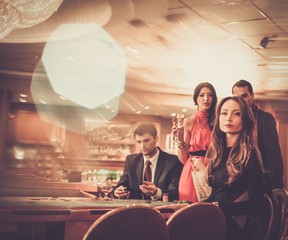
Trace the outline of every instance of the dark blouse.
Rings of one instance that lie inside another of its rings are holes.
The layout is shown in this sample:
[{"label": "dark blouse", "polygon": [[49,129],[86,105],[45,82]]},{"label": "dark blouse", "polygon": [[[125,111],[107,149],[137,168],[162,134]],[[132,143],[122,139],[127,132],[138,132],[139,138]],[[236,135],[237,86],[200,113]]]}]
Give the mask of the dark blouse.
[{"label": "dark blouse", "polygon": [[[264,198],[263,181],[263,175],[260,166],[256,157],[255,153],[252,154],[246,166],[244,166],[243,173],[239,178],[229,185],[225,183],[227,179],[228,173],[227,174],[226,164],[228,157],[231,148],[227,148],[224,153],[221,162],[220,166],[212,170],[212,173],[209,177],[209,183],[212,188],[212,192],[211,195],[207,201],[211,202],[216,200],[222,209],[225,214],[232,215],[243,215],[254,214],[258,213],[261,209]],[[248,192],[249,200],[243,200],[240,202],[233,202],[238,198],[245,192]]]}]

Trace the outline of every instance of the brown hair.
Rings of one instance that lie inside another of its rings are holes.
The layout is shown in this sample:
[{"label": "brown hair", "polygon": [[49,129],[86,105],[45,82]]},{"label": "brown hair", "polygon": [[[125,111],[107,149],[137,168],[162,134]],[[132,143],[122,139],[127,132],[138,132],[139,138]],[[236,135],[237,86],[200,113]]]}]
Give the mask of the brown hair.
[{"label": "brown hair", "polygon": [[134,139],[136,135],[140,135],[140,136],[146,133],[148,133],[155,138],[157,135],[157,131],[156,127],[152,124],[146,123],[142,123],[144,124],[140,124],[134,131]]},{"label": "brown hair", "polygon": [[221,100],[217,108],[216,115],[215,124],[212,133],[211,138],[211,142],[207,151],[206,158],[207,156],[210,160],[208,171],[211,175],[212,169],[217,168],[220,164],[224,151],[226,147],[226,142],[225,133],[221,131],[219,122],[219,118],[221,113],[221,109],[224,103],[228,101],[228,100],[232,100],[238,103],[240,108],[242,119],[243,126],[239,137],[236,144],[232,148],[228,157],[227,163],[228,179],[227,183],[230,184],[240,176],[242,175],[243,168],[249,160],[252,152],[255,152],[260,166],[263,172],[263,165],[261,156],[258,148],[254,129],[255,127],[253,114],[245,100],[240,97],[236,96],[228,97]]},{"label": "brown hair", "polygon": [[193,98],[195,105],[199,105],[197,103],[197,99],[200,93],[202,88],[206,87],[210,89],[212,93],[213,100],[210,108],[208,112],[208,123],[210,128],[212,129],[214,124],[215,118],[215,110],[217,102],[217,95],[215,89],[213,85],[207,82],[202,82],[198,84],[194,90]]}]

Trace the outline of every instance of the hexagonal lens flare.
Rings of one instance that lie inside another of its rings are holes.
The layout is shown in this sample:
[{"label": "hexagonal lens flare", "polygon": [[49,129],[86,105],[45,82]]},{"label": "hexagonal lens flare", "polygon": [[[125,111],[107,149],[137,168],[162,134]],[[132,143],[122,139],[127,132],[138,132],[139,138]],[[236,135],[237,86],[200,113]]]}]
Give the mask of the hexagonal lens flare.
[{"label": "hexagonal lens flare", "polygon": [[60,122],[68,130],[78,133],[82,134],[86,132],[85,123],[87,119],[92,120],[99,125],[106,123],[118,114],[119,101],[120,97],[117,97],[102,105],[101,105],[94,109],[89,109],[79,105],[65,98],[54,91],[49,81],[44,69],[42,61],[40,61],[37,66],[33,75],[30,88],[32,95],[38,114],[41,118],[43,120],[51,124],[57,126]]},{"label": "hexagonal lens flare", "polygon": [[50,82],[55,92],[82,106],[92,109],[97,107],[121,95],[124,91],[125,84],[126,62],[125,53],[121,47],[97,24],[64,24],[59,27],[52,35],[46,45],[42,56],[42,60]]},{"label": "hexagonal lens flare", "polygon": [[122,49],[101,27],[96,24],[70,24],[59,27],[53,34],[46,45],[41,59],[38,64],[34,72],[31,84],[31,93],[39,114],[43,119],[51,123],[61,122],[70,130],[81,133],[86,132],[82,125],[86,119],[92,119],[100,124],[105,123],[118,114],[119,100],[121,95],[124,91],[126,72],[126,58],[125,53]]}]

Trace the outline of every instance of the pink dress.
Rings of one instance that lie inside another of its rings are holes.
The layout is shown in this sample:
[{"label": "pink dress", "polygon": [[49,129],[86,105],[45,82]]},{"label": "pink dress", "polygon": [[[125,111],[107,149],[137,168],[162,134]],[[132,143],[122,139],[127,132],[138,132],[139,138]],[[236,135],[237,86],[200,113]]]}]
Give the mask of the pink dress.
[{"label": "pink dress", "polygon": [[[196,114],[194,124],[191,130],[190,146],[189,153],[195,152],[202,151],[200,150],[206,151],[210,143],[211,131],[208,125],[207,120],[207,113],[198,110]],[[198,201],[191,173],[192,167],[189,157],[184,164],[179,183],[179,200],[188,200],[192,202],[196,202]],[[205,165],[208,164],[204,161],[204,157],[201,157]],[[191,156],[197,156],[195,153],[195,155],[191,154]]]}]

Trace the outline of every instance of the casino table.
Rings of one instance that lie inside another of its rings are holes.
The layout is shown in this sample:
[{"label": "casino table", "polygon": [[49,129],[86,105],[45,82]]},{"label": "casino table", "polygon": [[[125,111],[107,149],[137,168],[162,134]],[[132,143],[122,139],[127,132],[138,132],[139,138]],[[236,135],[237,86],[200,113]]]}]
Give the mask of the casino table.
[{"label": "casino table", "polygon": [[112,209],[130,205],[144,205],[153,208],[158,207],[164,218],[168,219],[171,214],[175,211],[175,205],[180,208],[188,204],[183,204],[150,200],[139,200],[105,199],[96,197],[85,193],[82,197],[64,197],[30,196],[0,196],[0,239],[20,240],[25,239],[39,240],[44,239],[63,240],[78,240],[82,238],[91,224],[99,217]]}]

